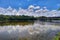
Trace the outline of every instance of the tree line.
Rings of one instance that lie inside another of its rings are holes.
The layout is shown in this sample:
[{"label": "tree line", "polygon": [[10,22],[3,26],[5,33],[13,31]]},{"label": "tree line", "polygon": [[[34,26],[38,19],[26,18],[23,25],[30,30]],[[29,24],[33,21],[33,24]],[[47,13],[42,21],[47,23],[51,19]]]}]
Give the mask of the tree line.
[{"label": "tree line", "polygon": [[56,20],[60,20],[60,17],[48,17],[42,16],[40,17],[28,16],[23,15],[21,16],[9,15],[0,15],[0,22],[4,21],[2,22],[9,21],[31,21],[36,20],[47,21]]},{"label": "tree line", "polygon": [[21,15],[23,16],[18,16],[10,15],[12,16],[8,15],[0,15],[0,21],[25,21],[36,20],[36,18],[32,16],[27,16]]}]

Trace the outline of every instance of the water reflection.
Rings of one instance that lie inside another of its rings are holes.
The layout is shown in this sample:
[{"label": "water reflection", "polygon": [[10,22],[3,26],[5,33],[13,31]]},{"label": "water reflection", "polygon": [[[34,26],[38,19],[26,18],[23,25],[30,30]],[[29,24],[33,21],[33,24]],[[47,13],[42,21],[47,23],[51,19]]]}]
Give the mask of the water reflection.
[{"label": "water reflection", "polygon": [[31,22],[12,22],[0,23],[0,40],[49,40],[47,39],[52,40],[52,37],[54,37],[56,33],[60,31],[60,25],[59,27],[58,23],[45,22],[37,21],[33,22],[29,21]]},{"label": "water reflection", "polygon": [[19,21],[15,22],[17,21],[13,21],[11,22],[0,22],[0,26],[4,26],[15,25],[13,26],[18,25],[23,25],[21,26],[32,24],[35,22],[33,21],[23,21],[17,22]]}]

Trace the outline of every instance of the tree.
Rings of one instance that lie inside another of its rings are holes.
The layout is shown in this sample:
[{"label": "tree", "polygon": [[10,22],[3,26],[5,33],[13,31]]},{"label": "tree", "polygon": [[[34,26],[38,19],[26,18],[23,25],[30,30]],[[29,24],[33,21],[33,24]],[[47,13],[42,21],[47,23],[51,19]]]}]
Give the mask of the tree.
[{"label": "tree", "polygon": [[60,10],[60,8],[57,9]]}]

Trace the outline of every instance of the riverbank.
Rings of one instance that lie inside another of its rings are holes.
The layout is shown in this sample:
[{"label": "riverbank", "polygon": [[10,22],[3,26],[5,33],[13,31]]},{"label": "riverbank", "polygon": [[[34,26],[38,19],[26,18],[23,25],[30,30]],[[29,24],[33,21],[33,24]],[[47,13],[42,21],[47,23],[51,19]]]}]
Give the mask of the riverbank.
[{"label": "riverbank", "polygon": [[60,40],[60,33],[59,31],[53,39],[54,40]]},{"label": "riverbank", "polygon": [[49,21],[50,22],[54,20],[60,21],[60,17],[48,17],[42,16],[40,17],[28,16],[23,15],[21,16],[9,15],[0,15],[0,22],[5,22],[9,21],[7,22],[14,21],[32,21],[36,20],[45,21]]},{"label": "riverbank", "polygon": [[0,22],[12,21],[31,21],[36,20],[38,19],[32,16],[23,16],[25,15],[21,16],[16,16],[10,15],[12,16],[8,15],[0,15]]}]

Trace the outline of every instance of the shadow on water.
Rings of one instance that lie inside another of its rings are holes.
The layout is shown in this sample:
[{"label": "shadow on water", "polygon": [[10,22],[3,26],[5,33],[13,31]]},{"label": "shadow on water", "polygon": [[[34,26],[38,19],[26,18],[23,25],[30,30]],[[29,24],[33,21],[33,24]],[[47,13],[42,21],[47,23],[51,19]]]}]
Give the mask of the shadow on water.
[{"label": "shadow on water", "polygon": [[48,22],[34,21],[25,21],[23,22],[0,22],[0,40],[53,40],[53,38],[59,31],[60,33],[60,24],[56,23]]}]

